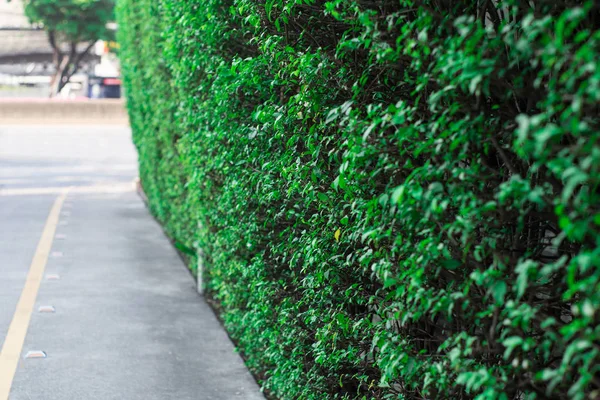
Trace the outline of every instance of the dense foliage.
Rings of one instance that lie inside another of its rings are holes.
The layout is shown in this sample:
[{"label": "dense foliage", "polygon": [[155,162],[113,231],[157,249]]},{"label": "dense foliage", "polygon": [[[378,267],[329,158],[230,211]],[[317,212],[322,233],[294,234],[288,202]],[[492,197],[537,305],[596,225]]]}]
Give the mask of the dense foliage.
[{"label": "dense foliage", "polygon": [[202,254],[207,292],[220,304],[225,325],[268,392],[280,399],[600,399],[600,68],[600,12],[598,2],[569,0],[286,0],[121,0],[119,10],[121,46],[132,126],[140,157],[142,181],[153,211],[181,247]]}]

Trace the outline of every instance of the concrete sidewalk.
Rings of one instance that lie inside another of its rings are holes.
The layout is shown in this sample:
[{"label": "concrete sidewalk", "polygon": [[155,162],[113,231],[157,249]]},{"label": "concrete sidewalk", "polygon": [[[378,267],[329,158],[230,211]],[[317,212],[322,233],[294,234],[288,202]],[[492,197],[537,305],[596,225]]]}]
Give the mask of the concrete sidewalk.
[{"label": "concrete sidewalk", "polygon": [[[73,127],[0,127],[0,345],[16,331],[7,334],[23,291],[36,249],[51,209],[65,187],[73,187],[61,207],[47,262],[10,392],[10,400],[34,400],[237,399],[263,399],[262,394],[208,305],[195,291],[195,283],[158,225],[152,218],[134,190],[135,155],[126,129]],[[25,358],[26,353],[40,351],[46,358]],[[50,137],[45,146],[39,144]]]}]

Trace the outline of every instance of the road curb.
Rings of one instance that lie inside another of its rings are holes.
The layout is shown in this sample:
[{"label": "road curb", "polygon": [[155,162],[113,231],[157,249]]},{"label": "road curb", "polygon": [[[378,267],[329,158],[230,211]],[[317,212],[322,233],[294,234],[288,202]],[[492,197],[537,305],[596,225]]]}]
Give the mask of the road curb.
[{"label": "road curb", "polygon": [[70,100],[30,99],[1,99],[0,104],[0,124],[15,125],[36,125],[89,124],[128,125],[128,117],[125,103],[122,99],[106,100],[84,100],[80,101]]}]

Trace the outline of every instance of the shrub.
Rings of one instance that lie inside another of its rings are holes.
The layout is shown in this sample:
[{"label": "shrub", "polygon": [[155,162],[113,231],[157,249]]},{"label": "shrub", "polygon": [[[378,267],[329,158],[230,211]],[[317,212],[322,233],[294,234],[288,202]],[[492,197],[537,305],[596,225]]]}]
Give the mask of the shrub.
[{"label": "shrub", "polygon": [[225,325],[268,392],[281,399],[595,399],[600,397],[600,130],[598,118],[600,94],[600,9],[595,1],[303,0],[207,0],[200,2],[173,0],[120,0],[119,12],[123,67],[134,139],[140,154],[141,177],[153,211],[182,248],[203,254],[207,293],[218,302]]}]

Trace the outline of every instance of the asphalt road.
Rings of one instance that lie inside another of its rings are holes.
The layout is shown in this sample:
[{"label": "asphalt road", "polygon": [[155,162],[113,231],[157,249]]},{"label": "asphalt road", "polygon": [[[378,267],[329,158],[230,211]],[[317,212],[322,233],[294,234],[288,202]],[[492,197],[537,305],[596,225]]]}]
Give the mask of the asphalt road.
[{"label": "asphalt road", "polygon": [[114,126],[0,126],[0,349],[0,400],[8,382],[11,400],[54,400],[249,399],[263,399],[260,391],[211,310],[195,290],[195,283],[158,225],[151,217],[135,191],[133,181],[137,175],[135,151],[131,143],[128,129]]}]

